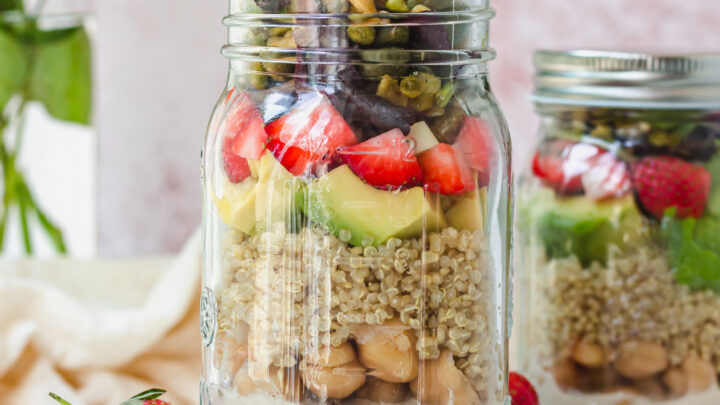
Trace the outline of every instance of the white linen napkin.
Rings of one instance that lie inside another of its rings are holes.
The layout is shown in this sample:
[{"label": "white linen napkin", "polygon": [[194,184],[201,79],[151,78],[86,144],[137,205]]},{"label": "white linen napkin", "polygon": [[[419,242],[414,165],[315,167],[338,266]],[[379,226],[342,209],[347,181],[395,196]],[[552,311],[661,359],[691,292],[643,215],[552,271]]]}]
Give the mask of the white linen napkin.
[{"label": "white linen napkin", "polygon": [[197,403],[197,388],[199,380],[200,346],[198,311],[200,268],[200,238],[197,232],[177,258],[77,261],[63,259],[44,261],[0,261],[0,403],[12,405],[53,403],[47,395],[51,390],[76,405],[116,404],[143,390],[157,386],[168,390],[168,395],[162,398],[176,405]]}]

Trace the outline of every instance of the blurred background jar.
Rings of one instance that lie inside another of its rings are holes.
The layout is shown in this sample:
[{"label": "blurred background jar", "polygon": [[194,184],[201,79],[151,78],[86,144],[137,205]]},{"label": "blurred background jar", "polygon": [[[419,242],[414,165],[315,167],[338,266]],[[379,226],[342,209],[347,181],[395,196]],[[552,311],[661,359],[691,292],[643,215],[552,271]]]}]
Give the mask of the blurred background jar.
[{"label": "blurred background jar", "polygon": [[88,1],[64,1],[60,0],[36,1],[7,0],[0,2],[0,120],[2,174],[2,206],[0,210],[0,257],[69,255],[77,257],[90,257],[96,254],[96,227],[97,137],[92,125],[92,25],[88,13],[91,9]]},{"label": "blurred background jar", "polygon": [[541,118],[541,138],[519,188],[518,279],[518,365],[536,385],[542,401],[554,404],[645,404],[667,399],[671,404],[720,404],[717,374],[720,370],[720,179],[720,55],[675,55],[585,51],[556,52],[543,50],[535,55],[536,68],[534,101]]},{"label": "blurred background jar", "polygon": [[227,23],[230,41],[223,51],[230,60],[230,78],[211,119],[203,155],[204,203],[203,335],[204,367],[201,399],[204,404],[280,403],[507,404],[507,309],[510,224],[510,148],[506,125],[487,81],[487,64],[495,55],[487,44],[488,24],[494,13],[484,2],[471,3],[436,1],[341,1],[324,2],[233,1]]}]

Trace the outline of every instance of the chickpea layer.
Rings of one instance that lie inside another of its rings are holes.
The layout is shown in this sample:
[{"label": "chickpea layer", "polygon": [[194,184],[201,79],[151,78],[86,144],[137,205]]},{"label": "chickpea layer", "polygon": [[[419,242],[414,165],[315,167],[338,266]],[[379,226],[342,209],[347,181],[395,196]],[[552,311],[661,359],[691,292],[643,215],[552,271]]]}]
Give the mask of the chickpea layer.
[{"label": "chickpea layer", "polygon": [[606,266],[596,264],[585,270],[574,258],[550,261],[541,301],[534,304],[543,309],[537,341],[547,341],[550,352],[546,355],[554,361],[550,368],[560,389],[590,392],[606,392],[622,390],[653,398],[664,399],[706,390],[716,383],[720,370],[720,296],[711,291],[692,291],[685,286],[676,284],[664,253],[642,247],[638,252],[611,258]]},{"label": "chickpea layer", "polygon": [[[232,231],[228,233],[225,242],[226,261],[223,274],[224,284],[219,290],[218,336],[246,336],[235,342],[240,349],[217,345],[214,353],[220,360],[232,353],[238,393],[251,393],[254,389],[285,398],[297,398],[294,388],[298,375],[307,395],[338,400],[354,395],[372,400],[410,397],[412,386],[443,356],[443,370],[453,370],[447,383],[455,398],[462,391],[471,401],[499,394],[488,390],[494,385],[487,381],[497,375],[494,363],[498,346],[491,331],[492,280],[488,275],[491,269],[484,235],[479,232],[458,231],[452,228],[426,235],[425,241],[392,239],[380,246],[353,247],[321,229],[307,227],[294,234],[277,227],[271,231],[251,236]],[[288,370],[289,382],[266,377],[255,383],[250,371],[255,370]]]}]

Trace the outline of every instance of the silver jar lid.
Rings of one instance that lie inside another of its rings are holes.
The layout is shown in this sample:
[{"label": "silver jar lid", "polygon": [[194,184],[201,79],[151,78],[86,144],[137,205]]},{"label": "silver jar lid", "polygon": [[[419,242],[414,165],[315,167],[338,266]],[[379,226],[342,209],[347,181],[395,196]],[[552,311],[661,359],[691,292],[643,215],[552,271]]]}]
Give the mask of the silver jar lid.
[{"label": "silver jar lid", "polygon": [[586,50],[564,51],[543,51],[535,52],[535,91],[532,98],[536,103],[574,105],[594,107],[621,108],[688,109],[711,109],[720,108],[720,54],[686,54],[621,52]]}]

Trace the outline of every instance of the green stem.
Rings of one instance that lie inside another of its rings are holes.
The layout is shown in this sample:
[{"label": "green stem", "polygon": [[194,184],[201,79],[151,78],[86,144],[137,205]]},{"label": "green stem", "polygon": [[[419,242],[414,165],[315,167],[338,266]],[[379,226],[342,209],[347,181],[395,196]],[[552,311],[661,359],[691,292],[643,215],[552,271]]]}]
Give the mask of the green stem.
[{"label": "green stem", "polygon": [[23,242],[24,242],[25,252],[29,255],[33,254],[33,249],[30,229],[28,223],[28,202],[22,192],[21,187],[20,179],[18,177],[16,184],[15,182],[16,192],[18,196],[19,209],[22,232]]},{"label": "green stem", "polygon": [[49,393],[49,396],[54,399],[58,402],[63,405],[71,405],[71,404],[62,398],[57,395],[53,393]]},{"label": "green stem", "polygon": [[20,198],[27,202],[29,208],[31,208],[35,213],[41,225],[46,232],[58,253],[66,254],[67,250],[61,230],[49,219],[42,209],[38,206],[27,185],[22,179],[18,179]]},{"label": "green stem", "polygon": [[0,160],[2,164],[5,189],[2,201],[3,208],[2,209],[2,213],[0,217],[0,252],[3,252],[5,232],[10,205],[10,177],[8,168],[9,166],[9,157],[6,150],[2,136],[5,126],[4,122],[0,122]]}]

